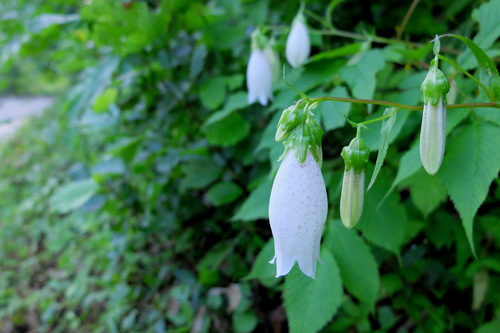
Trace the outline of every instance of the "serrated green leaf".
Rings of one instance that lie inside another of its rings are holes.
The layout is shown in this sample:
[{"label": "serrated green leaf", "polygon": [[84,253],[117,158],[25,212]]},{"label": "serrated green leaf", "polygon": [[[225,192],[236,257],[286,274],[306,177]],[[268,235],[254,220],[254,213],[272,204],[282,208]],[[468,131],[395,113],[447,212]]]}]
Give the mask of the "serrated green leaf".
[{"label": "serrated green leaf", "polygon": [[[383,164],[387,151],[389,145],[390,133],[395,122],[397,112],[395,112],[388,118],[384,119],[382,125],[380,133],[379,147],[378,152],[377,158],[375,166],[370,182],[368,186],[367,191],[371,188],[374,183]],[[384,112],[384,116],[388,114],[393,111],[393,108],[387,108]]]},{"label": "serrated green leaf", "polygon": [[286,277],[284,288],[284,302],[291,333],[313,333],[319,330],[330,320],[337,310],[340,304],[342,296],[342,285],[340,275],[336,263],[331,254],[325,247],[321,252],[321,257],[322,263],[317,266],[316,280],[304,275],[296,266]]},{"label": "serrated green leaf", "polygon": [[351,89],[354,98],[369,99],[373,98],[376,84],[376,80],[375,76],[378,71],[382,70],[385,64],[385,57],[383,51],[375,49],[365,53],[357,63],[343,67],[339,73],[341,78],[345,80]]},{"label": "serrated green leaf", "polygon": [[269,201],[272,185],[272,180],[265,180],[252,192],[248,198],[238,210],[236,214],[230,219],[234,221],[236,220],[245,221],[251,221],[259,219],[268,219],[268,211]]},{"label": "serrated green leaf", "polygon": [[447,189],[453,202],[461,217],[471,249],[475,252],[473,240],[473,219],[479,207],[486,197],[491,183],[498,175],[500,168],[500,149],[497,148],[500,141],[500,128],[487,123],[465,125],[459,129],[457,135],[449,139],[446,156],[438,175]]},{"label": "serrated green leaf", "polygon": [[235,144],[244,139],[249,133],[250,129],[250,124],[238,113],[234,112],[229,115],[221,120],[206,127],[205,127],[204,131],[207,139],[211,144],[215,145],[226,146],[230,146]]},{"label": "serrated green leaf", "polygon": [[238,198],[242,194],[242,189],[236,184],[232,182],[220,182],[211,187],[207,193],[209,200],[216,206],[221,206],[232,202]]},{"label": "serrated green leaf", "polygon": [[91,178],[81,180],[66,184],[58,188],[53,194],[50,199],[50,208],[52,212],[61,213],[67,213],[84,205],[98,190],[98,184]]},{"label": "serrated green leaf", "polygon": [[389,187],[389,183],[385,175],[381,173],[377,181],[369,192],[365,192],[365,201],[363,214],[359,223],[359,227],[362,231],[364,236],[371,242],[397,255],[399,255],[401,245],[403,244],[404,238],[405,227],[407,220],[406,212],[402,205],[398,202],[398,196],[394,194],[387,196],[386,200],[381,204],[384,195]]},{"label": "serrated green leaf", "polygon": [[327,236],[325,239],[325,244],[333,255],[337,263],[343,283],[349,292],[355,296],[360,300],[368,304],[371,309],[373,309],[377,298],[380,286],[379,274],[376,262],[368,246],[355,230],[345,228],[339,220],[335,220],[331,225]]},{"label": "serrated green leaf", "polygon": [[411,198],[416,207],[421,211],[423,215],[427,218],[429,214],[433,212],[438,206],[446,200],[447,196],[447,192],[438,177],[431,176],[421,168],[404,183],[409,185]]}]

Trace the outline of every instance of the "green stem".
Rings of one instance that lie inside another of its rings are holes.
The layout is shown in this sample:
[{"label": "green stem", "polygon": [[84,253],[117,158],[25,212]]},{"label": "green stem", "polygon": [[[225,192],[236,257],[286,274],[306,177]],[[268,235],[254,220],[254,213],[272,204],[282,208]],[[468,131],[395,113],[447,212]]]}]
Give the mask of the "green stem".
[{"label": "green stem", "polygon": [[[386,101],[365,99],[361,99],[347,98],[324,96],[326,97],[322,97],[310,98],[310,101],[322,103],[322,102],[327,101],[347,102],[355,104],[368,104],[385,106],[408,110],[413,111],[419,111],[423,109],[423,106],[408,105],[404,104]],[[496,108],[500,108],[500,103],[468,103],[466,104],[453,104],[447,105],[447,109],[471,108],[478,107],[480,108],[485,107]]]},{"label": "green stem", "polygon": [[453,61],[441,55],[438,55],[438,58],[448,63],[471,79],[472,80],[485,91],[491,101],[494,101],[494,97],[487,87],[472,75],[457,64]]},{"label": "green stem", "polygon": [[383,116],[372,119],[365,121],[362,122],[357,125],[364,125],[372,123],[385,119],[389,117],[393,114],[397,112],[400,109],[396,108],[393,108],[393,110],[387,114],[383,115]]}]

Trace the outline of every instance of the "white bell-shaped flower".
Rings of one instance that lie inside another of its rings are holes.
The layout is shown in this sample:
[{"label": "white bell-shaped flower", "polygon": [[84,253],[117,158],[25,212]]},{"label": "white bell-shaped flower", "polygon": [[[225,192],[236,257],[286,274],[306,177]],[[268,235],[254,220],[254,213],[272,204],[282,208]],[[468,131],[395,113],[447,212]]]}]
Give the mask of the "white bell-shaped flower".
[{"label": "white bell-shaped flower", "polygon": [[444,155],[446,142],[446,105],[442,96],[436,106],[433,106],[430,101],[424,106],[421,128],[420,145],[420,155],[423,167],[431,176],[437,173],[442,163]]},{"label": "white bell-shaped flower", "polygon": [[311,47],[309,35],[307,27],[301,14],[298,17],[294,19],[290,33],[287,39],[286,46],[286,56],[287,60],[292,67],[298,67],[302,65],[308,59],[310,52]]},{"label": "white bell-shaped flower", "polygon": [[321,236],[326,219],[328,206],[326,188],[320,168],[309,150],[305,162],[301,164],[297,159],[294,149],[290,149],[280,166],[272,187],[269,209],[269,218],[274,239],[275,255],[271,262],[277,264],[277,277],[285,275],[290,271],[296,261],[304,274],[314,278],[316,270],[316,262],[319,258]]},{"label": "white bell-shaped flower", "polygon": [[269,100],[273,99],[272,89],[273,75],[273,68],[268,58],[262,50],[256,48],[252,51],[247,68],[247,75],[248,101],[251,104],[258,100],[262,106],[266,106]]}]

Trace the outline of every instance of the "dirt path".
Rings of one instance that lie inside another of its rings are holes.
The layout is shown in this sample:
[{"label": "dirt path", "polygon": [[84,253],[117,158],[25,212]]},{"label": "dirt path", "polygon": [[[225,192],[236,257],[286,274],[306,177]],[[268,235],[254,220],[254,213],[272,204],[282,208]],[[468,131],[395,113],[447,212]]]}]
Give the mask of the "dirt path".
[{"label": "dirt path", "polygon": [[10,97],[0,97],[0,142],[4,141],[10,137],[22,124],[25,118],[38,115],[53,103],[53,99],[50,97],[19,97],[14,96]]}]

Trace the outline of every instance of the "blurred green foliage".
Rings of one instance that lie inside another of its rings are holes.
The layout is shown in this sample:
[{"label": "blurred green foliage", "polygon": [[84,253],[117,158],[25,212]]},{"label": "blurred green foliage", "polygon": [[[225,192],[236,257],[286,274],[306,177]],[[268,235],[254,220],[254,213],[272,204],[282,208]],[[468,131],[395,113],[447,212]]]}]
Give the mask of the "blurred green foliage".
[{"label": "blurred green foliage", "polygon": [[[356,231],[342,228],[338,212],[343,164],[339,153],[355,134],[342,115],[358,121],[381,116],[385,108],[327,101],[314,110],[325,131],[323,172],[328,190],[330,207],[316,281],[303,276],[295,267],[287,278],[274,279],[275,267],[266,262],[274,256],[267,217],[268,197],[283,146],[273,141],[279,115],[299,97],[280,80],[274,86],[274,101],[267,107],[248,105],[244,75],[250,51],[250,35],[255,26],[269,25],[282,59],[287,32],[299,4],[284,6],[280,1],[198,1],[20,0],[0,2],[0,84],[5,93],[61,93],[54,107],[22,130],[0,149],[0,331],[5,332],[283,332],[456,332],[461,331],[498,332],[500,324],[500,206],[499,166],[500,112],[493,109],[457,109],[448,111],[448,145],[442,169],[434,178],[423,172],[418,155],[419,112],[400,110],[390,132],[385,162],[372,188],[366,193],[364,214]],[[398,41],[395,34],[410,4],[394,0],[375,3],[363,1],[306,2],[306,16],[312,30],[313,58],[302,69],[287,68],[287,80],[310,95],[383,99],[413,105],[422,104],[420,86],[432,55],[430,41],[436,34],[453,33],[469,36],[492,57],[499,56],[498,1],[420,1]],[[487,102],[475,84],[447,64],[441,66],[457,92],[449,103]],[[474,73],[478,65],[462,43],[450,38],[441,40],[442,52]],[[370,124],[362,136],[372,151],[378,150],[382,123]],[[355,39],[321,34],[329,25],[354,33]],[[476,241],[477,260],[472,255],[460,217]],[[367,175],[372,175],[376,158],[372,153]]]}]

